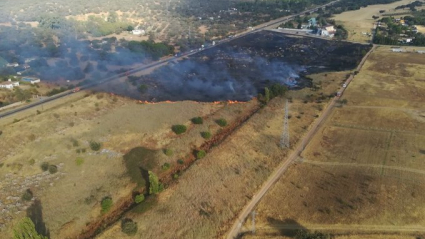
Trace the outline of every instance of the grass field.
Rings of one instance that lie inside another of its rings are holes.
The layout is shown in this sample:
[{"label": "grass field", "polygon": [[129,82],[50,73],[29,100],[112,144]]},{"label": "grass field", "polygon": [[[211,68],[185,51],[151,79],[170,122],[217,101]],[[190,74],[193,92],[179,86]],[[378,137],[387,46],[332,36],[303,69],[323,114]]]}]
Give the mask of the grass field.
[{"label": "grass field", "polygon": [[[224,235],[236,215],[288,152],[279,148],[280,137],[282,132],[285,99],[275,99],[257,113],[221,144],[210,151],[204,159],[199,160],[179,177],[176,184],[172,185],[154,199],[155,205],[140,210],[136,209],[128,213],[123,217],[130,218],[136,222],[139,228],[136,237],[155,238],[215,238]],[[289,92],[288,96],[293,98],[291,117],[291,144],[295,144],[326,105],[327,99],[320,103],[310,101],[303,103],[307,95],[313,95],[312,99],[324,94],[328,94],[336,92],[342,80],[346,78],[346,72],[340,73],[319,74],[312,77],[315,83],[321,82],[322,90],[314,91],[307,89]],[[126,237],[121,231],[120,222],[117,223],[97,237],[103,239]]]},{"label": "grass field", "polygon": [[[75,235],[91,221],[100,216],[100,200],[106,196],[111,196],[115,203],[125,196],[130,195],[135,186],[127,175],[127,169],[121,158],[131,149],[137,147],[143,147],[159,151],[163,148],[170,147],[174,150],[174,157],[168,157],[162,153],[157,154],[157,168],[167,161],[173,166],[181,155],[190,154],[194,147],[199,147],[204,141],[199,133],[207,128],[214,134],[220,129],[214,121],[218,117],[225,117],[230,124],[239,114],[252,107],[253,103],[235,104],[217,104],[190,102],[147,104],[140,104],[133,100],[113,96],[103,93],[92,94],[85,97],[81,94],[72,96],[66,101],[62,98],[60,103],[51,107],[39,108],[39,114],[34,111],[21,113],[12,118],[8,117],[0,120],[1,129],[0,154],[0,190],[5,193],[0,194],[0,238],[9,238],[10,229],[16,220],[23,216],[30,203],[23,202],[20,198],[24,190],[29,188],[33,191],[35,198],[41,200],[43,219],[53,238],[64,238]],[[184,124],[188,126],[188,132],[182,136],[176,136],[171,131],[172,124]],[[58,172],[54,174],[42,172],[40,165],[44,162],[57,166]],[[199,127],[191,126],[190,119],[197,116],[204,117],[205,123]],[[93,151],[90,147],[90,141],[100,142],[102,146],[99,151]]]},{"label": "grass field", "polygon": [[361,9],[353,11],[344,12],[335,16],[334,18],[337,23],[344,25],[347,30],[349,34],[347,40],[358,42],[370,42],[371,37],[363,34],[364,33],[372,33],[374,26],[375,21],[372,17],[373,15],[380,16],[379,10],[385,10],[385,13],[394,13],[403,11],[407,10],[395,10],[395,7],[402,5],[408,4],[412,2],[411,0],[402,0],[389,4],[371,5]]},{"label": "grass field", "polygon": [[[318,132],[298,160],[262,200],[256,209],[258,238],[284,238],[289,236],[296,229],[319,230],[337,234],[336,238],[376,238],[413,238],[425,234],[424,188],[425,176],[425,101],[425,58],[418,53],[390,53],[390,47],[378,47],[349,85],[342,98],[348,101],[347,105],[336,107],[330,117]],[[250,230],[252,221],[248,220],[244,230]],[[257,238],[248,234],[245,238]]]}]

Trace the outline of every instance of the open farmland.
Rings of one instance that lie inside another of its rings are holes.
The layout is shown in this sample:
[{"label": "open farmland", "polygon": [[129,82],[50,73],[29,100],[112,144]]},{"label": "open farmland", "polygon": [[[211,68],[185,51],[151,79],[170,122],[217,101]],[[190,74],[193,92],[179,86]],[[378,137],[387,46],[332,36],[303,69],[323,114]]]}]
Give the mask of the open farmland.
[{"label": "open farmland", "polygon": [[401,9],[397,10],[394,9],[398,6],[408,4],[412,2],[411,0],[403,0],[388,4],[371,5],[361,9],[353,11],[344,12],[335,16],[334,20],[341,24],[346,28],[348,32],[348,36],[347,40],[351,41],[360,42],[370,42],[371,39],[372,38],[362,33],[372,33],[374,26],[375,21],[371,16],[380,16],[379,10],[385,10],[385,14],[390,13],[404,12],[406,11]]},{"label": "open farmland", "polygon": [[[298,162],[291,166],[286,175],[279,180],[257,206],[257,236],[247,235],[243,238],[288,238],[300,229],[317,230],[336,234],[338,238],[416,238],[425,234],[424,188],[425,176],[425,109],[423,103],[425,99],[425,58],[419,53],[396,53],[390,52],[391,47],[378,47],[349,85],[342,98],[348,100],[347,104],[335,108],[332,114],[300,156]],[[245,223],[245,231],[251,230],[251,220]],[[406,50],[412,51],[413,47]]]}]

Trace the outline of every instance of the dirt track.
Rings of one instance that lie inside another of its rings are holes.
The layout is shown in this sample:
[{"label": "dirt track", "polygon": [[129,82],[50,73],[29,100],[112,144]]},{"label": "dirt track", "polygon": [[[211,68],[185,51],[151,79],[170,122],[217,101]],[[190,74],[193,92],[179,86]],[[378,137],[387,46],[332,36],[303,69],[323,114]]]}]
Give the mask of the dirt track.
[{"label": "dirt track", "polygon": [[[243,223],[247,217],[253,209],[268,191],[275,182],[285,173],[288,168],[299,156],[309,142],[323,123],[328,117],[332,111],[333,108],[339,99],[339,97],[334,97],[328,106],[303,138],[299,142],[295,149],[285,161],[273,172],[269,178],[264,184],[257,194],[255,194],[250,202],[245,207],[241,212],[233,225],[229,231],[227,238],[230,239],[237,238]],[[356,70],[359,71],[364,64],[366,60],[371,53],[376,47],[374,46],[364,57],[360,63]],[[347,87],[353,78],[353,75],[351,75],[346,82]],[[344,87],[341,91],[341,96],[345,89]]]}]

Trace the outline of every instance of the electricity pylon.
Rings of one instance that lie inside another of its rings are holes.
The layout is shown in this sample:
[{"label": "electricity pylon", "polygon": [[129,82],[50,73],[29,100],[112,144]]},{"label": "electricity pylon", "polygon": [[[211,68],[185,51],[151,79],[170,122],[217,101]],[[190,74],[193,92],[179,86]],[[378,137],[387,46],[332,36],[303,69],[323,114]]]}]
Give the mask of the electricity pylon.
[{"label": "electricity pylon", "polygon": [[289,121],[288,117],[289,113],[289,106],[288,99],[286,99],[285,112],[284,123],[283,130],[280,143],[280,147],[283,148],[289,148],[290,146],[290,142],[289,125]]}]

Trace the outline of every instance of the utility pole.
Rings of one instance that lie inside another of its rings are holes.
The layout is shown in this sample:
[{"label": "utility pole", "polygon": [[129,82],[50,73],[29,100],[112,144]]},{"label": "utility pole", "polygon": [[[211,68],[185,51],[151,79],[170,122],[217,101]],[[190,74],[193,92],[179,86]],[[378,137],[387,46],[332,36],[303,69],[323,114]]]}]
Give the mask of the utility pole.
[{"label": "utility pole", "polygon": [[251,215],[252,213],[252,234],[255,234],[256,230],[255,225],[255,217],[257,213],[254,211],[252,211]]},{"label": "utility pole", "polygon": [[289,126],[289,121],[288,117],[289,113],[289,106],[288,99],[286,99],[285,110],[284,123],[283,130],[280,143],[280,147],[283,148],[288,148],[290,147],[290,143]]}]

